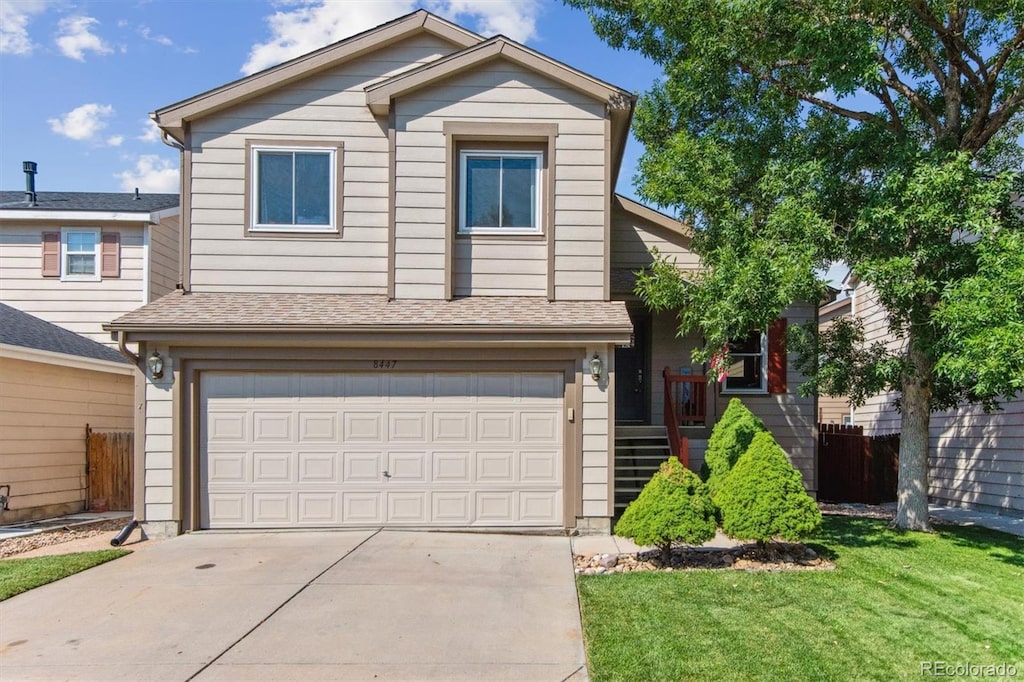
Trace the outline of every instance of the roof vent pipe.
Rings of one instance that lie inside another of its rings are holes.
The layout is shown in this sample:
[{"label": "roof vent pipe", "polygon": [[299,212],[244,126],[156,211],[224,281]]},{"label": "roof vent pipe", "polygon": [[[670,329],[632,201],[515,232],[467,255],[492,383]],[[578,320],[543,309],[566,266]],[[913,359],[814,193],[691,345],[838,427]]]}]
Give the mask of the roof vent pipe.
[{"label": "roof vent pipe", "polygon": [[134,195],[133,200],[137,201],[141,199],[138,186],[134,190]]},{"label": "roof vent pipe", "polygon": [[32,161],[23,161],[23,168],[26,178],[26,203],[33,207],[37,205],[37,199],[35,187],[35,176],[37,172],[37,163]]}]

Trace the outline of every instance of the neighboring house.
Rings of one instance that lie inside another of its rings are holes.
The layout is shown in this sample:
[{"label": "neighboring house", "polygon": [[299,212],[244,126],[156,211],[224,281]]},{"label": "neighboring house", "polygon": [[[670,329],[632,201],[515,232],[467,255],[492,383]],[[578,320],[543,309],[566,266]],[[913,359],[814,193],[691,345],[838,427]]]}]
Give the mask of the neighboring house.
[{"label": "neighboring house", "polygon": [[[955,409],[936,412],[931,415],[929,446],[929,497],[932,502],[1018,516],[1024,515],[1024,395],[1018,395],[1013,400],[1002,403],[1000,410],[987,414],[980,406],[964,405]],[[850,292],[846,305],[832,311],[832,303],[821,308],[821,319],[825,321],[827,315],[848,314],[861,320],[864,326],[866,343],[884,342],[892,349],[902,349],[903,341],[889,331],[886,313],[877,300],[873,287],[851,274],[844,284]],[[901,416],[894,406],[895,393],[885,393],[870,397],[863,407],[847,409],[854,424],[864,427],[864,434],[875,435],[901,432]],[[819,405],[827,399],[819,398]]]},{"label": "neighboring house", "polygon": [[[848,398],[820,395],[818,399],[818,422],[826,424],[840,424],[853,425],[855,418]],[[844,289],[838,296],[820,306],[819,311],[819,330],[825,330],[831,325],[832,321],[838,318],[851,316],[852,297],[849,290]]]},{"label": "neighboring house", "polygon": [[4,434],[0,441],[0,486],[10,486],[9,509],[0,514],[0,523],[10,523],[77,512],[85,509],[87,484],[85,440],[87,424],[95,429],[126,431],[133,427],[134,369],[118,351],[0,303],[0,425]]},{"label": "neighboring house", "polygon": [[[111,335],[102,329],[102,325],[173,290],[178,280],[179,261],[178,194],[4,191],[0,193],[0,301],[100,343],[112,345]],[[28,180],[34,184],[34,164]]]},{"label": "neighboring house", "polygon": [[[681,223],[613,193],[632,116],[633,95],[500,36],[486,39],[424,11],[418,12],[155,112],[154,121],[182,147],[182,289],[116,320],[106,328],[140,347],[141,362],[160,360],[159,377],[147,370],[145,411],[135,422],[146,440],[137,450],[136,512],[150,534],[172,534],[200,528],[376,526],[577,528],[582,532],[608,532],[618,489],[633,484],[617,465],[616,446],[632,424],[657,431],[665,448],[662,368],[695,377],[685,402],[708,396],[707,415],[686,423],[692,451],[701,453],[710,426],[731,395],[739,395],[769,424],[814,492],[815,400],[796,395],[799,378],[773,343],[786,322],[737,346],[726,389],[707,388],[689,353],[700,339],[677,340],[673,315],[649,315],[632,294],[633,272],[651,263],[650,246],[677,256],[681,268],[699,267]],[[793,307],[789,324],[815,319],[814,306]]]},{"label": "neighboring house", "polygon": [[129,430],[134,424],[133,375],[138,374],[119,352],[104,323],[173,291],[179,278],[178,194],[35,192],[36,163],[25,162],[27,191],[0,191],[0,298],[4,314],[0,417],[5,432],[0,448],[0,485],[11,485],[12,509],[4,514],[1,522],[78,511],[84,507],[85,424],[104,429]]}]

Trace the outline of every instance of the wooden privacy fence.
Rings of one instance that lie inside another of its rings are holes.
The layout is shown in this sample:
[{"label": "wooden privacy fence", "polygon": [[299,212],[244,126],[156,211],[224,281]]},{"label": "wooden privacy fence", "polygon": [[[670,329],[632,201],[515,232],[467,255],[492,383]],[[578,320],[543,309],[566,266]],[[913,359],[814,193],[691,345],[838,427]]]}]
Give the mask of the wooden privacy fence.
[{"label": "wooden privacy fence", "polygon": [[133,510],[133,450],[134,436],[132,432],[94,432],[87,424],[86,429],[86,445],[87,507],[98,510],[129,511]]},{"label": "wooden privacy fence", "polygon": [[899,434],[872,437],[863,435],[863,427],[832,424],[819,424],[819,445],[818,498],[824,501],[837,502],[852,502],[872,504],[894,501],[896,497],[898,468]]}]

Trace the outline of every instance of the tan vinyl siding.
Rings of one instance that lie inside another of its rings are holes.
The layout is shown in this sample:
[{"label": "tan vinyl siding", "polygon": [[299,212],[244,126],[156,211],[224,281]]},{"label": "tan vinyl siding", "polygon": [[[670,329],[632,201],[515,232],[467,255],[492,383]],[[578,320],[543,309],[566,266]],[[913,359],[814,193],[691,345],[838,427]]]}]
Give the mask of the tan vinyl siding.
[{"label": "tan vinyl siding", "polygon": [[146,407],[145,434],[145,476],[144,517],[146,521],[155,522],[180,521],[174,518],[173,416],[172,382],[174,377],[173,356],[161,347],[160,351],[165,359],[164,378],[159,380],[148,380],[145,385]]},{"label": "tan vinyl siding", "polygon": [[0,483],[11,486],[10,510],[3,513],[6,523],[80,511],[85,507],[86,488],[85,457],[86,423],[96,430],[129,431],[133,424],[133,377],[9,358],[0,358],[0,471]]},{"label": "tan vinyl siding", "polygon": [[144,292],[143,271],[144,263],[143,226],[109,222],[75,223],[75,227],[89,227],[120,233],[120,277],[104,278],[99,281],[61,281],[60,277],[42,277],[42,233],[57,232],[71,224],[56,221],[41,223],[34,220],[30,227],[8,220],[0,224],[0,298],[8,305],[109,346],[116,346],[102,325],[142,305]]},{"label": "tan vinyl siding", "polygon": [[656,247],[661,254],[675,258],[678,267],[683,270],[695,270],[700,268],[699,256],[689,248],[689,240],[641,217],[626,211],[613,202],[612,218],[611,247],[612,258],[611,267],[615,269],[628,269],[634,271],[648,266],[652,261],[651,249]]},{"label": "tan vinyl siding", "polygon": [[607,372],[614,372],[614,353],[611,347],[590,348],[577,369],[583,380],[582,393],[582,517],[610,517],[609,426],[609,394],[608,373],[597,383],[590,374],[589,361],[596,351],[605,362]]},{"label": "tan vinyl siding", "polygon": [[[700,336],[692,333],[681,339],[678,335],[678,323],[675,313],[666,313],[653,314],[651,326],[651,376],[649,382],[651,413],[651,424],[664,426],[664,385],[663,370],[668,367],[677,374],[684,368],[689,368],[692,375],[701,375],[703,371],[702,364],[692,362],[692,351],[702,345]],[[709,402],[709,410],[715,406]]]},{"label": "tan vinyl siding", "polygon": [[[819,394],[818,401],[818,423],[825,423],[844,424],[844,419],[852,415],[851,407],[847,397],[833,397]],[[849,299],[835,301],[821,308],[819,312],[819,330],[823,331],[828,328],[833,320],[839,317],[850,317],[851,303]]]},{"label": "tan vinyl siding", "polygon": [[[900,350],[905,345],[902,339],[890,333],[888,327],[888,316],[878,300],[875,290],[868,284],[861,282],[853,291],[852,312],[864,325],[864,343],[868,345],[878,342],[884,342],[890,350]],[[894,394],[884,393],[869,398],[864,405],[855,409],[855,423],[864,427],[865,434],[874,435],[900,432],[901,418],[894,405]]]},{"label": "tan vinyl siding", "polygon": [[149,265],[150,270],[149,293],[149,302],[175,290],[179,278],[180,240],[180,218],[176,215],[165,218],[158,224],[150,227],[150,242]]},{"label": "tan vinyl siding", "polygon": [[[787,392],[783,394],[738,394],[722,393],[720,387],[715,387],[717,410],[716,415],[721,415],[730,399],[737,396],[755,415],[761,418],[778,443],[787,453],[792,464],[802,473],[805,487],[812,492],[818,488],[815,473],[815,453],[817,445],[817,396],[804,397],[799,394],[799,387],[806,379],[796,368],[796,354],[790,352],[787,363]],[[783,312],[789,326],[801,325],[816,320],[816,308],[809,304],[795,304]]]},{"label": "tan vinyl siding", "polygon": [[[374,54],[368,55],[195,122],[192,127],[191,285],[194,291],[214,292],[225,291],[378,294],[387,292],[388,145],[386,123],[375,119],[366,106],[364,87],[385,77],[434,60],[455,50],[451,44],[428,35],[419,35]],[[343,145],[341,237],[337,236],[243,236],[245,140],[310,140]]]},{"label": "tan vinyl siding", "polygon": [[[531,71],[500,60],[454,77],[440,85],[409,94],[396,102],[396,297],[439,298],[444,296],[446,160],[443,126],[446,121],[508,123],[509,135],[516,135],[516,123],[556,123],[554,182],[554,298],[599,300],[603,297],[604,105]],[[500,239],[458,237],[454,241],[454,295],[547,295],[547,240],[552,238],[550,225],[543,238]],[[416,255],[403,262],[402,254]]]}]

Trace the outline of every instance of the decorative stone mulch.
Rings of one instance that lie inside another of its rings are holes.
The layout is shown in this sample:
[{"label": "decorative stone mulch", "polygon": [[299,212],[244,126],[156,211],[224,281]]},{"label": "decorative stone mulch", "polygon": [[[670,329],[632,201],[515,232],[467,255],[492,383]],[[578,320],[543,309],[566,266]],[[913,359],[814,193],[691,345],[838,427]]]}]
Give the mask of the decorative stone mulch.
[{"label": "decorative stone mulch", "polygon": [[761,549],[754,543],[725,549],[677,547],[673,549],[670,565],[662,565],[660,550],[647,550],[636,553],[616,554],[578,555],[574,558],[576,574],[593,575],[642,571],[682,571],[696,569],[722,569],[754,571],[829,570],[835,567],[833,563],[821,557],[812,549],[801,544],[775,543]]},{"label": "decorative stone mulch", "polygon": [[123,518],[70,527],[59,527],[36,534],[0,539],[0,558],[6,558],[43,547],[54,545],[99,535],[108,535],[112,538],[127,522]]}]

